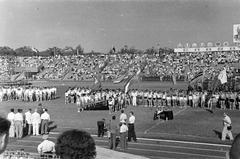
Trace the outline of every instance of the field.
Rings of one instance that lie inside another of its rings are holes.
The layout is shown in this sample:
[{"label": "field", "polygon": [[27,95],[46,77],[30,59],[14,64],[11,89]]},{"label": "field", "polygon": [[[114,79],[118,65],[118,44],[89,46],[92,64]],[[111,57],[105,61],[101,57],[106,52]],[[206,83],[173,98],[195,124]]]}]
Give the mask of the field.
[{"label": "field", "polygon": [[[162,121],[153,121],[153,113],[156,108],[136,107],[129,106],[126,110],[127,114],[130,111],[134,111],[136,118],[136,129],[137,137],[143,137],[163,139],[171,139],[206,142],[220,143],[224,143],[219,139],[222,129],[223,110],[215,110],[212,112],[199,108],[195,109],[189,108],[174,108],[174,119],[166,122]],[[64,93],[68,88],[70,86],[76,86],[91,85],[91,83],[61,82],[43,82],[34,84],[39,85],[55,85],[57,88],[57,92],[58,98],[54,100],[42,102],[44,107],[48,108],[51,119],[53,121],[51,125],[52,131],[60,131],[73,128],[84,129],[93,134],[97,134],[97,127],[96,122],[104,118],[109,119],[110,117],[108,111],[86,111],[79,113],[77,111],[76,104],[64,104]],[[25,110],[29,108],[35,109],[39,103],[37,102],[6,101],[1,103],[0,104],[0,114],[5,116],[8,112],[10,108],[21,108]],[[240,111],[226,111],[232,119],[234,136],[240,132],[240,117]],[[137,84],[133,87],[145,89],[148,88],[165,89],[172,84],[146,83],[147,82]],[[103,87],[109,88],[120,87],[118,86],[106,83]],[[186,85],[178,85],[174,87],[186,88]],[[228,141],[224,142],[229,145]],[[119,111],[116,115],[119,116]]]}]

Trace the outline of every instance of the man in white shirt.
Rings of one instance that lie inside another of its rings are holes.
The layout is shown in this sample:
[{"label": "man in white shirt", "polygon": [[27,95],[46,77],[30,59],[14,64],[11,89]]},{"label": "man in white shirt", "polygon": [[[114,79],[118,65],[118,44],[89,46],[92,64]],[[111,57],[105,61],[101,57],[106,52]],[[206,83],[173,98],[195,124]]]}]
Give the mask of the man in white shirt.
[{"label": "man in white shirt", "polygon": [[132,137],[134,141],[137,142],[135,130],[134,125],[135,121],[135,117],[133,111],[131,111],[130,114],[128,125],[129,130],[128,133],[128,139],[129,143],[131,140]]},{"label": "man in white shirt", "polygon": [[49,110],[45,109],[44,108],[44,112],[41,116],[42,123],[41,124],[41,134],[48,134],[48,125],[50,121],[50,115],[46,112]]},{"label": "man in white shirt", "polygon": [[222,138],[221,140],[224,141],[226,140],[226,136],[228,135],[231,141],[232,139],[233,141],[233,136],[231,131],[232,127],[231,124],[231,120],[229,116],[225,113],[224,114],[223,123]]},{"label": "man in white shirt", "polygon": [[11,123],[9,131],[9,137],[15,137],[15,128],[14,119],[15,115],[13,107],[11,110],[10,108],[10,113],[8,113],[7,118]]},{"label": "man in white shirt", "polygon": [[120,138],[121,148],[124,152],[126,150],[127,146],[127,136],[128,128],[126,124],[126,122],[123,122],[120,128]]},{"label": "man in white shirt", "polygon": [[23,118],[22,109],[18,109],[18,112],[15,114],[14,119],[15,124],[16,138],[22,138],[23,132]]},{"label": "man in white shirt", "polygon": [[120,119],[120,123],[126,122],[127,120],[127,116],[124,112],[124,110],[121,110]]},{"label": "man in white shirt", "polygon": [[35,111],[32,115],[32,116],[31,120],[32,118],[31,122],[32,120],[33,130],[33,135],[39,135],[39,126],[41,122],[41,118],[39,113],[38,112],[37,113],[38,109],[35,109]]},{"label": "man in white shirt", "polygon": [[29,109],[25,114],[25,122],[27,127],[28,133],[28,135],[31,135],[32,127],[32,109]]},{"label": "man in white shirt", "polygon": [[43,135],[43,141],[38,145],[37,149],[38,153],[43,154],[51,154],[55,152],[55,143],[49,140],[48,139],[48,135]]}]

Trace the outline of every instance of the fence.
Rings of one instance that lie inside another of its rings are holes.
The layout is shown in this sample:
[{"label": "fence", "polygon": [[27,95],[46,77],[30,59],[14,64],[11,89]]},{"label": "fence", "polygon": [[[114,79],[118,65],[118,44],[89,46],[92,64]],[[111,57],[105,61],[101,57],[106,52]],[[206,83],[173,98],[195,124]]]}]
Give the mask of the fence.
[{"label": "fence", "polygon": [[3,159],[62,159],[54,154],[42,154],[32,153],[28,153],[22,150],[18,151],[6,150],[3,154]]}]

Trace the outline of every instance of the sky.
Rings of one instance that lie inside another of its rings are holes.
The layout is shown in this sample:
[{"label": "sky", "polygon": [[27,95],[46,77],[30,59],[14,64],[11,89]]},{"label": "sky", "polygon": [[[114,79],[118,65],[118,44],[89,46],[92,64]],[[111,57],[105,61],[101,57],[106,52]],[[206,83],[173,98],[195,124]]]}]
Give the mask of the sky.
[{"label": "sky", "polygon": [[24,46],[33,46],[41,51],[54,46],[62,48],[69,46],[75,47],[79,44],[83,47],[85,52],[93,50],[99,52],[108,52],[113,46],[118,50],[125,45],[141,49],[145,49],[153,47],[157,47],[158,43],[162,47],[169,47],[174,48],[180,43],[193,43],[222,42],[227,41],[231,44],[233,40],[233,24],[240,24],[240,0],[138,0],[121,0],[123,1],[111,0],[98,1],[92,0],[0,0],[0,46],[8,46],[15,49]]}]

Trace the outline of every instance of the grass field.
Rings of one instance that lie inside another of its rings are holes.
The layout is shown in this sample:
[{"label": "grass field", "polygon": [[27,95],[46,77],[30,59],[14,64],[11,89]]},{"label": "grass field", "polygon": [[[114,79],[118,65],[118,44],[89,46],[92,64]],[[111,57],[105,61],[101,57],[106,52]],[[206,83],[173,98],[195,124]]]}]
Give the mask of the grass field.
[{"label": "grass field", "polygon": [[[144,107],[135,107],[129,106],[126,110],[127,113],[132,110],[135,114],[136,118],[136,130],[138,138],[139,137],[164,138],[169,139],[187,140],[196,141],[207,142],[222,143],[219,138],[219,136],[222,130],[222,126],[223,110],[216,110],[212,113],[208,111],[203,109],[181,108],[174,108],[173,110],[175,115],[174,119],[166,122],[160,121],[153,121],[153,113],[155,110],[155,108],[152,109]],[[53,122],[50,126],[54,129],[51,131],[61,131],[72,128],[84,129],[92,133],[96,134],[97,128],[96,121],[100,120],[103,118],[109,119],[110,117],[108,111],[86,111],[79,113],[77,111],[76,104],[64,104],[64,92],[70,85],[73,86],[77,84],[75,83],[74,85],[63,83],[64,84],[50,83],[48,82],[43,85],[59,85],[57,92],[59,98],[55,99],[56,100],[42,102],[43,106],[48,108],[51,118]],[[39,103],[37,102],[6,101],[1,103],[0,104],[0,114],[5,116],[8,112],[10,108],[21,108],[25,110],[29,108],[35,109]],[[233,131],[234,135],[238,134],[240,131],[240,111],[226,111],[232,119],[233,125]],[[155,84],[157,83],[146,83],[141,86],[143,88],[156,88],[161,89],[161,86]],[[117,116],[120,115],[118,111]]]}]

